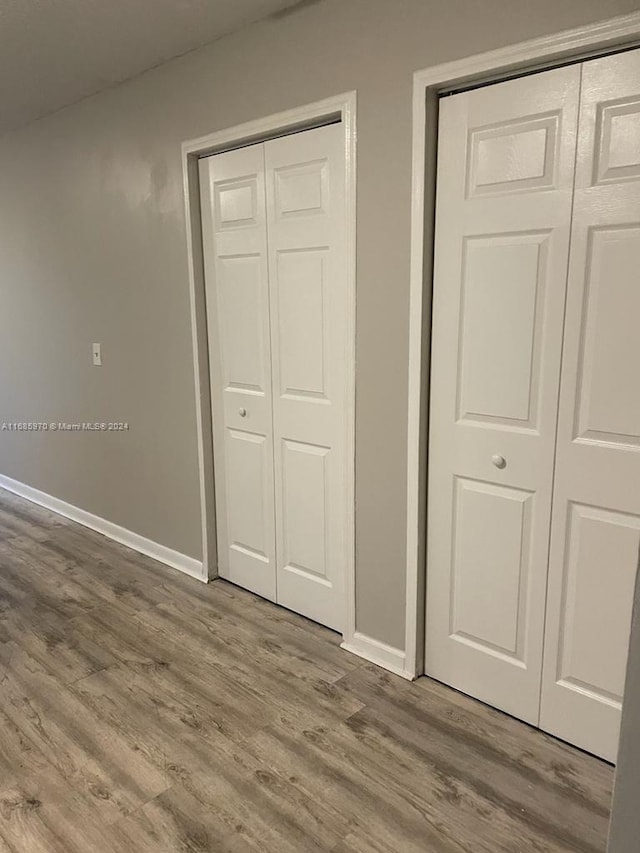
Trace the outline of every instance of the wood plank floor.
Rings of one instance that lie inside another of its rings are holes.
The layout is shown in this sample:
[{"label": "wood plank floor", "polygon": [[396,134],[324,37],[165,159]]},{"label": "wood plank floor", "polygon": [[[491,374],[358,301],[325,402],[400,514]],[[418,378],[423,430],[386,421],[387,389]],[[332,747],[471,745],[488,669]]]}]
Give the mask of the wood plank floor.
[{"label": "wood plank floor", "polygon": [[463,853],[604,853],[613,773],[609,766],[426,678],[411,684],[340,650],[335,634],[221,581],[205,586],[60,517],[0,490],[0,853],[256,853]]}]

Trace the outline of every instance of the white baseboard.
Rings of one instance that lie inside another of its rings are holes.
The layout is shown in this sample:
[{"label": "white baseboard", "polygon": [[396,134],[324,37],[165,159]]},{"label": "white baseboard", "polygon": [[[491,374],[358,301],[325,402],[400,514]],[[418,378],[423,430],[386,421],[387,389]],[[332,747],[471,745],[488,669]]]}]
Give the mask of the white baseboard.
[{"label": "white baseboard", "polygon": [[341,644],[342,648],[360,657],[410,681],[414,680],[415,675],[406,669],[406,656],[403,650],[390,646],[360,632],[356,631],[351,638],[346,640]]},{"label": "white baseboard", "polygon": [[58,514],[93,530],[138,552],[202,581],[207,583],[202,562],[151,540],[48,494],[6,476],[0,474],[0,487]]}]

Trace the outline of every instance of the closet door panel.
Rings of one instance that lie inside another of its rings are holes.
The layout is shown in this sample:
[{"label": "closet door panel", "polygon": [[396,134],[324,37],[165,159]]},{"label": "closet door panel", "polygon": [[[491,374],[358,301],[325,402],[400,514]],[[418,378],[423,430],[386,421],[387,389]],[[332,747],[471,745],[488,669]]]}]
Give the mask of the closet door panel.
[{"label": "closet door panel", "polygon": [[632,51],[584,63],[576,183],[560,400],[541,715],[541,727],[611,761],[616,756],[634,584],[640,541],[640,336],[638,332],[640,301],[640,52]]},{"label": "closet door panel", "polygon": [[213,416],[218,566],[219,575],[272,600],[276,598],[275,528],[269,298],[264,177],[264,146],[258,145],[206,158],[200,162],[200,171],[211,392]]},{"label": "closet door panel", "polygon": [[345,201],[343,135],[340,125],[333,125],[270,141],[265,144],[273,362],[275,485],[278,551],[278,603],[340,631],[344,622],[344,576],[347,544],[346,531],[346,395],[347,387],[345,365],[348,346],[345,232]]},{"label": "closet door panel", "polygon": [[580,68],[575,65],[441,99],[436,220],[430,423],[427,558],[426,671],[430,675],[534,724],[538,722],[554,447],[574,169]]}]

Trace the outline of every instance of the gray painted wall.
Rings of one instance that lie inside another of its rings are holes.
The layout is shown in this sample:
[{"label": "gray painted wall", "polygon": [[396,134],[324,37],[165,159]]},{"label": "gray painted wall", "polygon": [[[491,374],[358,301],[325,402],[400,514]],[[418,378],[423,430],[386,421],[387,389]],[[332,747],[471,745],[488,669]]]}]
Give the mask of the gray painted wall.
[{"label": "gray painted wall", "polygon": [[[416,69],[638,9],[638,0],[342,0],[305,1],[296,12],[260,23],[0,139],[0,421],[121,420],[130,422],[130,432],[109,434],[0,434],[0,471],[188,555],[200,557],[200,521],[194,393],[180,155],[181,141],[355,88],[359,99],[356,466],[357,588],[358,629],[396,647],[404,644],[405,553],[411,108],[412,72]],[[104,367],[92,368],[89,349],[93,340],[102,342]]]},{"label": "gray painted wall", "polygon": [[621,733],[615,784],[608,853],[637,853],[640,849],[640,641],[640,571],[636,581],[635,602],[624,698]]}]

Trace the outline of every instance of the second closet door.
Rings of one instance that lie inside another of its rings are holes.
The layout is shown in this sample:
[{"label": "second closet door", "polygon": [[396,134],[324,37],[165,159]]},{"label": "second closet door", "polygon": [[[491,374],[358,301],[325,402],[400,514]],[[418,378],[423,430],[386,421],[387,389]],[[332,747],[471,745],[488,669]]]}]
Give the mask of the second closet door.
[{"label": "second closet door", "polygon": [[442,101],[436,227],[430,453],[426,672],[613,762],[616,756],[640,534],[640,395],[638,391],[640,288],[640,51],[634,50],[456,95]]},{"label": "second closet door", "polygon": [[564,301],[569,245],[580,69],[572,66],[452,96],[441,100],[436,224],[429,460],[429,492],[427,556],[426,673],[530,722],[538,722],[549,533]]},{"label": "second closet door", "polygon": [[640,339],[638,328],[640,299],[640,51],[634,50],[584,63],[560,401],[549,574],[544,667],[540,724],[543,728],[609,760],[616,759],[640,535]]},{"label": "second closet door", "polygon": [[344,157],[342,128],[338,123],[203,159],[200,165],[207,310],[214,440],[219,575],[336,630],[343,628],[348,506],[347,411],[350,308],[346,283]]}]

